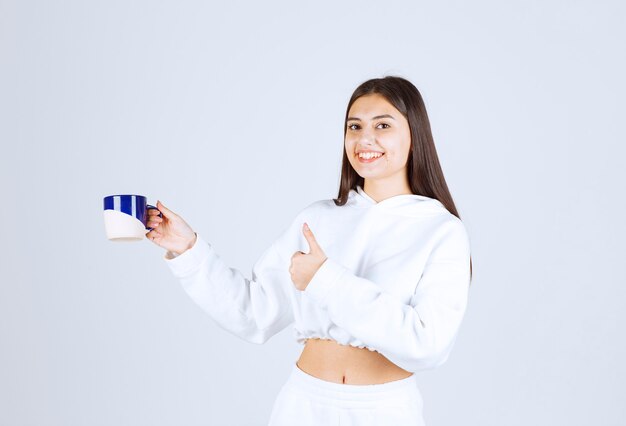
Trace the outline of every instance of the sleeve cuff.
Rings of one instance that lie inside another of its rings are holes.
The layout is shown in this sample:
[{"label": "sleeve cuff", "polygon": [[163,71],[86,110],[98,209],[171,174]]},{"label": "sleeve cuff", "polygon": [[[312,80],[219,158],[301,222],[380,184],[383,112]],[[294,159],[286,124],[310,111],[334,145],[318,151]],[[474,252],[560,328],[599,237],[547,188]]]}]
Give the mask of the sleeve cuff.
[{"label": "sleeve cuff", "polygon": [[211,245],[202,238],[200,234],[196,233],[196,240],[193,246],[177,256],[170,252],[168,250],[163,257],[164,261],[169,267],[174,275],[178,277],[183,277],[196,271],[200,266],[209,256],[212,249]]},{"label": "sleeve cuff", "polygon": [[321,308],[326,308],[331,290],[334,287],[341,281],[341,277],[349,270],[347,268],[330,258],[327,258],[322,264],[309,283],[304,292],[319,304]]}]

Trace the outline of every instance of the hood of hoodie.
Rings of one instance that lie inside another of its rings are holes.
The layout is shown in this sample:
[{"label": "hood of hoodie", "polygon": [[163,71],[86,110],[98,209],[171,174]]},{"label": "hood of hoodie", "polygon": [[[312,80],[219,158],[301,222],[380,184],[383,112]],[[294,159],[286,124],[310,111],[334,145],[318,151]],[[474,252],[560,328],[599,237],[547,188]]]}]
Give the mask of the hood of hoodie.
[{"label": "hood of hoodie", "polygon": [[439,200],[425,196],[416,194],[402,194],[390,197],[379,202],[377,202],[365,192],[361,186],[357,185],[356,189],[350,189],[347,204],[351,204],[356,207],[381,209],[388,213],[396,214],[404,216],[417,216],[425,214],[449,213],[445,207]]}]

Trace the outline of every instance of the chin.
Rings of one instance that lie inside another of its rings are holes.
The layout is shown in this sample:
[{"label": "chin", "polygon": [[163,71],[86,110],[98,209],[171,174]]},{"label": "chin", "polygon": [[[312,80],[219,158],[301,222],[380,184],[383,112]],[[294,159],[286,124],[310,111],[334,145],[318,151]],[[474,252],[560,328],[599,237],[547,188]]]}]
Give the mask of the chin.
[{"label": "chin", "polygon": [[360,177],[370,179],[375,179],[383,177],[380,173],[369,173],[359,170],[357,170],[355,169]]}]

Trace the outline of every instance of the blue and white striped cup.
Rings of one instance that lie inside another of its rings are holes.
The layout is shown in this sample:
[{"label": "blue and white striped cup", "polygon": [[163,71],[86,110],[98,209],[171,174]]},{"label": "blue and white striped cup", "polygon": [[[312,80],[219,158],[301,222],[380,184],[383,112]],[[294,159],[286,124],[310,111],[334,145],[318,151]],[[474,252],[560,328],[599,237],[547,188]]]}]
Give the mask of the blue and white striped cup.
[{"label": "blue and white striped cup", "polygon": [[[110,195],[104,197],[104,219],[106,234],[108,239],[114,241],[138,241],[145,238],[145,234],[153,229],[146,226],[148,219],[147,209],[158,209],[154,206],[147,204],[147,197],[140,195],[124,194],[122,195]],[[163,217],[160,211],[158,216]]]}]

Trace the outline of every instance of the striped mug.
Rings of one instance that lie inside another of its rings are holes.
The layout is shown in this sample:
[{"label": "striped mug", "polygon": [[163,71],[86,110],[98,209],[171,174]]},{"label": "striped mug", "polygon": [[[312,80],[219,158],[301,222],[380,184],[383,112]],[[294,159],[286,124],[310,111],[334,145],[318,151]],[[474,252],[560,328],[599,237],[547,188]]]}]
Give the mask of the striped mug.
[{"label": "striped mug", "polygon": [[[140,195],[125,194],[121,195],[113,195],[105,196],[103,200],[104,208],[104,220],[106,235],[109,240],[122,242],[129,241],[139,241],[145,238],[145,234],[153,229],[146,226],[148,219],[147,209],[158,209],[154,206],[147,204],[147,197]],[[160,211],[158,216],[163,217]]]}]

